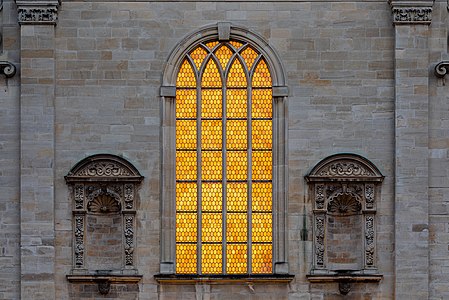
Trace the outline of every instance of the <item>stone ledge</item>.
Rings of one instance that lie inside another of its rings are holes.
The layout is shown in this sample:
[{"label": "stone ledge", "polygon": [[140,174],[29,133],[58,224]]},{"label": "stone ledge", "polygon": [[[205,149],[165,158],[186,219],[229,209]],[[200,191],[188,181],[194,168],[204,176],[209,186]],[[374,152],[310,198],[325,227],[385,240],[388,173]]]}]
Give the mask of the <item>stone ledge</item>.
[{"label": "stone ledge", "polygon": [[294,279],[295,275],[285,274],[271,274],[251,275],[247,274],[237,275],[190,275],[168,274],[158,274],[153,277],[158,282],[164,284],[193,284],[200,283],[221,284],[244,283],[288,283]]},{"label": "stone ledge", "polygon": [[336,274],[310,274],[306,276],[308,280],[312,283],[338,283],[339,290],[342,295],[348,294],[351,290],[351,283],[377,283],[383,279],[383,275],[377,274],[360,274],[348,273],[340,274]]},{"label": "stone ledge", "polygon": [[113,275],[111,274],[107,275],[103,274],[87,275],[82,275],[73,274],[69,275],[66,275],[67,280],[72,283],[83,284],[98,284],[98,290],[100,294],[105,295],[109,293],[111,284],[136,284],[142,279],[142,275],[127,275],[121,274]]}]

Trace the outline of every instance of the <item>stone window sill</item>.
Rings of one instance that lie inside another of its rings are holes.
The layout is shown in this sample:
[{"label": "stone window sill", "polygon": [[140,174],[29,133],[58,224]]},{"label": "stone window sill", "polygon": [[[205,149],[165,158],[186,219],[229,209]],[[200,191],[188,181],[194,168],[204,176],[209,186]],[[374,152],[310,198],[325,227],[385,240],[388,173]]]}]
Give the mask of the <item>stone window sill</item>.
[{"label": "stone window sill", "polygon": [[201,275],[167,274],[158,274],[154,276],[156,281],[162,284],[194,284],[198,283],[221,284],[246,283],[289,283],[294,277],[294,275],[286,274],[255,274],[251,275],[247,274],[237,275]]}]

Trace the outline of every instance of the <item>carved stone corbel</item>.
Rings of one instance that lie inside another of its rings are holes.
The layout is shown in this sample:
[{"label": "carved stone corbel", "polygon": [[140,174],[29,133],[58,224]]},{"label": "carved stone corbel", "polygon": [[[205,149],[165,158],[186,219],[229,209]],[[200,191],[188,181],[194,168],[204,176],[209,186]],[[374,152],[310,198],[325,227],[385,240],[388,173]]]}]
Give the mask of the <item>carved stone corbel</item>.
[{"label": "carved stone corbel", "polygon": [[58,9],[61,4],[59,0],[16,0],[17,7],[18,13],[18,21],[20,25],[56,25],[57,20],[58,16]]},{"label": "carved stone corbel", "polygon": [[0,74],[2,74],[6,76],[8,78],[10,78],[14,76],[16,72],[16,69],[15,65],[7,61],[0,61]]},{"label": "carved stone corbel", "polygon": [[434,0],[417,0],[413,1],[407,0],[389,0],[393,15],[393,25],[414,24],[419,24],[430,25],[432,18],[432,13]]}]

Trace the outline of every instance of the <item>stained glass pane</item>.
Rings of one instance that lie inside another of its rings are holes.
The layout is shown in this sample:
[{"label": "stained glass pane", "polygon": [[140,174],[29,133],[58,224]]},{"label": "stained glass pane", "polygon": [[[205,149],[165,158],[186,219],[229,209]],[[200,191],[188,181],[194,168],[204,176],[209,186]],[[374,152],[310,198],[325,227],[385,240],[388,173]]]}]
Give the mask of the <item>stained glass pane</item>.
[{"label": "stained glass pane", "polygon": [[201,118],[222,118],[222,89],[202,89],[201,110]]},{"label": "stained glass pane", "polygon": [[270,89],[253,89],[252,94],[252,118],[272,118],[272,90]]},{"label": "stained glass pane", "polygon": [[226,108],[226,118],[247,118],[247,90],[237,89],[228,89],[226,93],[227,97]]},{"label": "stained glass pane", "polygon": [[193,274],[197,273],[196,261],[197,261],[197,244],[176,244],[176,272],[180,274]]},{"label": "stained glass pane", "polygon": [[245,151],[228,151],[227,154],[226,171],[227,169],[227,179],[230,180],[246,180],[247,178],[247,152]]},{"label": "stained glass pane", "polygon": [[195,180],[197,176],[197,153],[194,151],[176,151],[176,180]]},{"label": "stained glass pane", "polygon": [[206,57],[208,52],[201,47],[197,47],[190,55],[194,62],[198,70],[200,69],[202,63]]},{"label": "stained glass pane", "polygon": [[222,210],[222,184],[220,183],[202,183],[202,211],[210,211],[221,212]]},{"label": "stained glass pane", "polygon": [[196,118],[196,90],[188,89],[177,89],[176,92],[176,118]]},{"label": "stained glass pane", "polygon": [[201,123],[201,148],[207,150],[221,150],[222,146],[222,125],[221,127],[222,121],[220,120],[203,120]]},{"label": "stained glass pane", "polygon": [[206,46],[211,49],[213,49],[217,44],[218,46],[218,41],[214,41],[206,43]]},{"label": "stained glass pane", "polygon": [[231,41],[229,42],[235,49],[239,49],[243,44],[239,42],[235,41]]},{"label": "stained glass pane", "polygon": [[227,183],[227,198],[226,203],[227,207],[227,211],[233,211],[246,212],[247,210],[247,183]]},{"label": "stained glass pane", "polygon": [[201,164],[201,174],[203,180],[222,180],[222,151],[202,151],[201,156],[202,159]]},{"label": "stained glass pane", "polygon": [[202,273],[205,274],[222,274],[222,244],[202,244]]},{"label": "stained glass pane", "polygon": [[255,180],[271,180],[272,178],[272,152],[270,151],[253,151],[252,154],[252,179]]},{"label": "stained glass pane", "polygon": [[252,272],[257,274],[260,273],[272,273],[272,245],[270,244],[253,244],[252,247]]},{"label": "stained glass pane", "polygon": [[219,213],[203,213],[202,216],[202,242],[221,242],[222,240],[222,214],[221,212]]},{"label": "stained glass pane", "polygon": [[227,213],[226,226],[226,242],[247,242],[247,213]]},{"label": "stained glass pane", "polygon": [[248,47],[246,49],[242,51],[241,55],[243,58],[247,66],[248,70],[250,70],[254,62],[258,55],[252,48]]},{"label": "stained glass pane", "polygon": [[197,132],[196,131],[196,120],[176,120],[176,149],[191,149],[193,150],[197,148],[196,141],[197,143],[196,136]]},{"label": "stained glass pane", "polygon": [[252,216],[252,241],[255,242],[271,242],[272,240],[272,214],[270,213],[253,213]]},{"label": "stained glass pane", "polygon": [[195,242],[197,239],[197,213],[176,213],[176,242]]},{"label": "stained glass pane", "polygon": [[253,120],[252,123],[252,145],[253,149],[271,149],[272,147],[272,121],[270,120]]},{"label": "stained glass pane", "polygon": [[266,211],[268,212],[272,210],[272,183],[270,182],[253,182],[252,185],[252,210],[255,211]]},{"label": "stained glass pane", "polygon": [[246,87],[247,85],[247,80],[246,78],[244,69],[242,65],[239,60],[235,59],[232,64],[227,78],[227,86],[230,87]]},{"label": "stained glass pane", "polygon": [[229,48],[225,46],[221,46],[215,53],[220,62],[222,69],[225,70],[228,63],[233,53]]},{"label": "stained glass pane", "polygon": [[227,262],[226,269],[227,273],[232,274],[243,274],[247,273],[247,244],[227,244],[227,248],[226,252]]},{"label": "stained glass pane", "polygon": [[202,87],[221,87],[222,85],[220,76],[216,63],[211,59],[210,59],[207,64],[203,74],[202,75]]},{"label": "stained glass pane", "polygon": [[179,72],[178,74],[176,87],[194,87],[196,86],[196,82],[194,73],[192,67],[188,61],[184,60],[183,64],[182,64]]},{"label": "stained glass pane", "polygon": [[258,64],[253,75],[252,84],[253,87],[271,87],[272,85],[271,76],[268,67],[263,59]]},{"label": "stained glass pane", "polygon": [[228,120],[226,123],[226,135],[227,149],[240,150],[247,150],[247,124],[246,120]]},{"label": "stained glass pane", "polygon": [[197,211],[197,183],[179,182],[176,185],[176,211]]}]

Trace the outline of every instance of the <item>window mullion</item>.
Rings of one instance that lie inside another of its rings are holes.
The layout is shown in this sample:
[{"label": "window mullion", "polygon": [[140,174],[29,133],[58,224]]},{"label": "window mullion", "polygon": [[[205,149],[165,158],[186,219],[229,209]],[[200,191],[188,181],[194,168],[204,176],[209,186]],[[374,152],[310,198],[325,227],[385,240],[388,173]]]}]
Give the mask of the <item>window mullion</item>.
[{"label": "window mullion", "polygon": [[222,264],[223,262],[222,270],[223,274],[226,274],[227,258],[226,254],[227,252],[227,229],[227,194],[227,180],[226,165],[227,163],[226,158],[227,154],[226,125],[226,75],[223,79],[222,96],[222,221],[223,219],[222,226]]},{"label": "window mullion", "polygon": [[201,118],[201,103],[202,99],[201,84],[200,80],[201,76],[199,76],[197,82],[197,101],[196,103],[197,107],[196,111],[197,129],[197,270],[198,274],[202,274],[202,175],[201,177],[202,171],[201,167],[202,163],[201,156],[202,151],[201,146],[201,127],[202,123]]},{"label": "window mullion", "polygon": [[248,150],[247,157],[248,164],[247,165],[248,170],[247,171],[247,225],[247,254],[248,252],[247,261],[247,269],[249,274],[252,274],[252,117],[252,88],[250,76],[248,76],[248,80],[247,99],[247,124],[248,128],[247,133],[247,145]]}]

